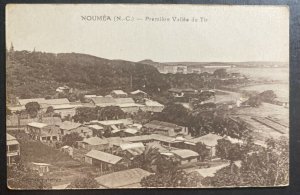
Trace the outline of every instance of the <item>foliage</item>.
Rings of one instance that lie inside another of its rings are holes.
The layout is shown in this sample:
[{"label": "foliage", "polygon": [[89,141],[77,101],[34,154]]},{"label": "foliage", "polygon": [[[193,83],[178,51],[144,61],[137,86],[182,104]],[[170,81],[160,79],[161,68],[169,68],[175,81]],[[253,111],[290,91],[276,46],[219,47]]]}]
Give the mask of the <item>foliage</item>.
[{"label": "foliage", "polygon": [[241,160],[243,156],[244,151],[240,145],[241,144],[234,144],[232,143],[228,140],[224,139],[220,139],[219,141],[218,139],[218,143],[216,146],[216,156],[220,157],[222,159],[226,159],[231,161],[232,162],[237,160]]},{"label": "foliage", "polygon": [[265,102],[269,102],[269,103],[274,101],[274,99],[278,96],[274,93],[275,92],[271,90],[267,90],[259,94],[261,100]]},{"label": "foliage", "polygon": [[214,71],[213,75],[219,78],[223,78],[227,77],[227,74],[226,69],[225,69],[221,68],[223,69],[218,69]]},{"label": "foliage", "polygon": [[49,106],[46,111],[46,113],[54,113],[54,108],[51,106]]},{"label": "foliage", "polygon": [[40,104],[39,106],[38,102],[30,102],[25,105],[25,106],[27,113],[29,113],[32,118],[36,117],[37,115],[37,113],[40,109]]},{"label": "foliage", "polygon": [[64,135],[62,138],[62,141],[63,145],[74,146],[76,145],[77,141],[81,141],[84,139],[76,132],[72,132],[72,133]]},{"label": "foliage", "polygon": [[260,96],[258,95],[254,96],[251,96],[246,102],[252,107],[256,107],[260,106],[262,102]]},{"label": "foliage", "polygon": [[69,189],[91,189],[98,188],[99,186],[98,182],[93,178],[87,177],[81,177],[83,178],[78,178],[71,183],[66,187]]},{"label": "foliage", "polygon": [[7,183],[9,187],[9,188],[16,189],[27,189],[25,190],[32,189],[51,189],[51,185],[47,179],[45,179],[41,176],[35,171],[25,167],[21,161],[18,161],[16,166],[9,166],[7,169]]},{"label": "foliage", "polygon": [[[111,60],[95,57],[90,55],[74,53],[66,53],[58,54],[37,52],[19,51],[14,51],[7,61],[7,93],[16,95],[21,98],[44,97],[47,95],[54,95],[57,87],[67,85],[72,88],[83,90],[97,90],[100,94],[109,92],[113,89],[122,89],[126,91],[141,89],[150,94],[159,92],[158,88],[163,91],[170,87],[161,74],[153,66],[120,60]],[[132,89],[131,86],[131,76],[132,78]]]},{"label": "foliage", "polygon": [[196,148],[195,146],[196,150],[195,151],[199,154],[200,158],[200,161],[203,161],[208,158],[210,154],[210,150],[206,147],[206,145],[200,142],[196,143]]},{"label": "foliage", "polygon": [[184,107],[180,104],[175,104],[173,103],[166,106],[161,113],[158,114],[154,119],[168,122],[183,126],[188,126],[189,124],[189,118],[188,120],[189,111]]},{"label": "foliage", "polygon": [[141,182],[142,187],[198,187],[200,186],[200,182],[202,178],[199,174],[191,173],[186,173],[185,171],[181,170],[177,170],[175,171],[166,173],[162,173],[158,172],[158,173],[147,176],[142,179]]},{"label": "foliage", "polygon": [[257,186],[261,187],[264,186],[269,186],[267,187],[282,185],[287,185],[289,181],[289,153],[288,140],[284,137],[279,138],[281,139],[275,140],[271,139],[266,141],[267,145],[267,148],[260,148],[259,150],[246,153],[246,154],[242,159],[241,167],[239,168],[233,164],[233,166],[228,166],[217,171],[214,177],[209,177],[204,179],[202,183],[206,186],[222,187],[229,186],[252,186],[250,187]]},{"label": "foliage", "polygon": [[156,168],[161,159],[161,155],[159,152],[158,148],[156,148],[152,146],[147,146],[142,154],[137,156],[133,159],[132,163],[134,167],[141,167],[146,170],[152,172],[156,171],[155,166]]},{"label": "foliage", "polygon": [[116,106],[110,106],[102,108],[100,107],[94,107],[96,108],[90,107],[82,107],[76,108],[76,112],[74,116],[73,117],[74,121],[77,122],[83,123],[84,122],[88,122],[92,120],[111,120],[116,119],[125,118],[125,114],[121,109],[120,107]]}]

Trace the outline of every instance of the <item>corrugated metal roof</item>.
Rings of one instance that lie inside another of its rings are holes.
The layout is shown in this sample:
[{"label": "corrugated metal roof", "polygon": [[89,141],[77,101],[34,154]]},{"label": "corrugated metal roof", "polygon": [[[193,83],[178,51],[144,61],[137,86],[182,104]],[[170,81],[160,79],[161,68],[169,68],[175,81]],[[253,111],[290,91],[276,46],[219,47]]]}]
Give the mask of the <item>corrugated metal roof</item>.
[{"label": "corrugated metal roof", "polygon": [[105,139],[102,139],[98,137],[90,137],[92,138],[87,138],[82,141],[82,142],[86,143],[90,145],[99,145],[106,144],[109,142]]},{"label": "corrugated metal roof", "polygon": [[86,156],[99,160],[103,162],[105,162],[111,164],[115,164],[119,162],[121,159],[122,161],[122,157],[117,156],[115,155],[100,151],[96,150],[92,150],[86,154]]},{"label": "corrugated metal roof", "polygon": [[95,178],[98,183],[103,186],[109,188],[125,188],[131,186],[139,186],[138,184],[141,182],[142,178],[143,178],[150,175],[151,173],[142,169],[138,168],[133,168],[135,169],[123,170],[125,171],[114,172],[110,174],[105,175]]},{"label": "corrugated metal roof", "polygon": [[147,94],[147,93],[141,90],[136,90],[131,92],[130,93],[134,95],[135,95],[139,93],[146,94]]},{"label": "corrugated metal roof", "polygon": [[192,157],[198,157],[199,155],[198,153],[191,150],[184,149],[181,149],[177,150],[172,150],[171,153],[173,153],[183,159],[189,158]]},{"label": "corrugated metal roof", "polygon": [[131,149],[136,148],[144,148],[144,147],[143,143],[139,142],[135,143],[124,143],[120,145],[120,148],[123,150]]},{"label": "corrugated metal roof", "polygon": [[59,129],[65,130],[69,130],[77,128],[81,126],[82,124],[69,121],[65,121],[61,123],[59,127],[61,128]]},{"label": "corrugated metal roof", "polygon": [[208,146],[211,146],[212,147],[217,145],[217,142],[218,140],[223,138],[223,137],[218,135],[209,133],[209,134],[196,138],[189,140],[189,142],[198,143],[200,142]]},{"label": "corrugated metal roof", "polygon": [[42,128],[48,126],[48,124],[36,122],[30,122],[32,123],[28,123],[28,126],[39,128]]},{"label": "corrugated metal roof", "polygon": [[114,93],[118,95],[127,95],[127,93],[122,90],[114,90],[110,93]]}]

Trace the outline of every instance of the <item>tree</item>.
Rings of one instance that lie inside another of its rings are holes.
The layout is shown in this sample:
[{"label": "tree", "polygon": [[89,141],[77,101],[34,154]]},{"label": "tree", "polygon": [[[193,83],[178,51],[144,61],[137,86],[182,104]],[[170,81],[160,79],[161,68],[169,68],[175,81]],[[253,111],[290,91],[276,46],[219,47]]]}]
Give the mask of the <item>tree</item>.
[{"label": "tree", "polygon": [[97,111],[98,120],[111,120],[115,119],[124,118],[125,114],[123,110],[118,106],[108,106],[97,110],[98,112]]},{"label": "tree", "polygon": [[228,140],[224,139],[220,139],[219,141],[218,139],[218,143],[216,146],[216,155],[220,157],[221,159],[225,159],[230,160],[231,164],[235,161],[240,160],[242,159],[244,151],[243,150],[240,144],[234,144],[232,143]]},{"label": "tree", "polygon": [[37,171],[32,170],[25,167],[21,161],[21,160],[16,161],[17,164],[14,166],[9,166],[7,169],[7,183],[10,189],[23,189],[27,190],[32,189],[51,189],[51,185],[47,179],[45,179],[37,173]]},{"label": "tree", "polygon": [[184,106],[180,104],[176,104],[172,103],[172,104],[167,105],[163,110],[156,118],[158,120],[164,121],[177,124],[177,125],[186,126],[186,128],[189,124],[188,119],[189,112]]},{"label": "tree", "polygon": [[156,148],[153,146],[146,146],[145,150],[144,151],[141,155],[136,156],[133,160],[133,166],[137,167],[141,167],[146,170],[153,172],[156,171],[157,164],[162,161],[160,161],[161,155],[159,152],[158,148]]},{"label": "tree", "polygon": [[200,157],[200,161],[204,161],[205,159],[209,157],[210,153],[210,151],[206,146],[206,145],[200,142],[196,143],[196,151],[199,155]]},{"label": "tree", "polygon": [[49,106],[46,111],[46,113],[54,113],[54,108],[51,106]]},{"label": "tree", "polygon": [[259,107],[260,106],[262,102],[260,96],[258,95],[254,96],[252,96],[244,103],[248,103],[251,107]]},{"label": "tree", "polygon": [[93,178],[89,177],[84,177],[82,178],[78,178],[72,182],[66,187],[69,189],[94,189],[99,187],[99,185],[97,181]]},{"label": "tree", "polygon": [[162,172],[160,172],[144,177],[141,181],[141,185],[144,187],[197,187],[201,186],[201,181],[203,177],[198,173],[192,172],[193,173],[188,173],[182,170],[174,170],[176,171],[160,173]]},{"label": "tree", "polygon": [[36,117],[38,112],[40,109],[40,104],[39,106],[38,102],[30,102],[25,105],[25,106],[27,113],[29,113],[32,118]]},{"label": "tree", "polygon": [[92,120],[96,120],[97,119],[97,115],[96,110],[99,108],[95,107],[97,108],[85,107],[78,107],[77,109],[76,107],[76,112],[74,116],[73,117],[74,121],[77,122],[83,123],[84,122],[88,122]]},{"label": "tree", "polygon": [[207,186],[221,187],[232,186],[236,187],[239,186],[252,186],[250,187],[258,186],[260,187],[265,186],[269,187],[273,186],[286,185],[289,183],[289,155],[288,138],[282,137],[277,140],[271,139],[266,141],[267,145],[267,149],[262,147],[254,151],[246,153],[242,158],[242,162],[240,168],[234,165],[225,167],[216,172],[214,177],[209,177],[204,179],[203,184]]},{"label": "tree", "polygon": [[275,101],[274,100],[277,96],[274,92],[273,90],[267,90],[259,94],[258,95],[262,101],[271,103],[271,102]]},{"label": "tree", "polygon": [[218,69],[214,71],[213,75],[219,78],[223,78],[227,77],[227,73],[226,69],[225,69],[221,68],[223,69]]},{"label": "tree", "polygon": [[81,141],[84,139],[76,132],[72,132],[72,133],[64,135],[62,138],[62,141],[63,145],[74,146],[76,145],[77,141]]}]

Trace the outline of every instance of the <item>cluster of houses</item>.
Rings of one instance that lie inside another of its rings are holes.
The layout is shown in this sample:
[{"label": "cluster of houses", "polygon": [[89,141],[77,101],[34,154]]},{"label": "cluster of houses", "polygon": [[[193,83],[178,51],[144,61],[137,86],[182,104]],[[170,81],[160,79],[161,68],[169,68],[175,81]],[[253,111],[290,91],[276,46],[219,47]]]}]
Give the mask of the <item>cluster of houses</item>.
[{"label": "cluster of houses", "polygon": [[133,91],[129,94],[128,94],[122,90],[113,90],[111,93],[105,96],[89,95],[84,96],[86,103],[80,102],[70,102],[67,98],[51,99],[40,98],[26,99],[17,99],[17,105],[9,106],[8,105],[8,109],[13,113],[19,111],[26,110],[25,105],[30,102],[36,102],[41,106],[40,112],[46,112],[49,107],[52,107],[54,112],[58,114],[62,117],[70,116],[70,117],[74,116],[76,112],[76,108],[81,107],[94,107],[98,106],[101,107],[114,106],[118,106],[126,113],[135,113],[139,111],[139,110],[153,112],[161,112],[165,106],[158,102],[150,99],[149,98],[148,94],[140,90]]},{"label": "cluster of houses", "polygon": [[[213,134],[208,134],[204,136],[196,138],[191,137],[187,128],[174,124],[162,121],[154,120],[144,124],[135,123],[129,118],[113,120],[94,120],[83,123],[78,123],[71,121],[62,121],[60,117],[51,117],[39,119],[26,119],[18,120],[17,124],[11,124],[7,122],[7,127],[14,126],[23,127],[24,131],[34,140],[54,146],[57,142],[62,141],[63,136],[73,133],[77,133],[83,139],[72,145],[65,145],[60,149],[75,159],[87,164],[98,167],[103,175],[95,179],[103,188],[128,187],[138,187],[142,178],[152,173],[134,166],[134,159],[139,155],[143,154],[147,147],[157,148],[160,154],[178,159],[181,165],[185,165],[191,163],[196,163],[200,158],[198,152],[197,143],[201,143],[205,145],[210,152],[209,160],[216,158],[215,148],[219,140],[225,137]],[[112,106],[119,106],[125,113],[133,113],[141,110],[155,112],[161,112],[164,106],[150,99],[145,92],[138,90],[128,94],[121,90],[114,90],[108,96],[86,95],[86,105],[103,107]],[[39,98],[35,99],[19,99],[19,107],[24,107],[29,102],[38,102],[42,109],[46,109],[51,105],[56,112],[62,112],[72,114],[71,110],[83,105],[79,103],[71,103],[66,99],[48,99]],[[7,162],[9,165],[14,164],[15,160],[20,154],[20,146],[17,139],[7,133]],[[43,172],[49,172],[49,165],[43,162],[33,163],[37,170]],[[196,91],[184,90],[177,93],[197,93]],[[173,89],[173,94],[178,92]]]}]

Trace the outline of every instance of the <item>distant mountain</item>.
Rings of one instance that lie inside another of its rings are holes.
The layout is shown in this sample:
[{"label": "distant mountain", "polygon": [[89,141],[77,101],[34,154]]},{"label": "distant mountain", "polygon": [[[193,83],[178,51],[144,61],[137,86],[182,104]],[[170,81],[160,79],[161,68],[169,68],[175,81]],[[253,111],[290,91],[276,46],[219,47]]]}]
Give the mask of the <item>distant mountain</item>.
[{"label": "distant mountain", "polygon": [[58,54],[39,52],[19,51],[15,51],[7,54],[6,73],[6,83],[7,95],[17,96],[21,98],[42,97],[54,94],[57,87],[65,85],[74,88],[87,91],[92,90],[97,91],[101,94],[107,93],[113,89],[122,89],[126,91],[140,89],[150,93],[155,92],[159,88],[162,90],[169,88],[169,86],[157,69],[149,65],[133,62],[121,60],[110,60],[85,54],[73,53],[62,53]]},{"label": "distant mountain", "polygon": [[289,63],[287,62],[279,62],[261,61],[255,61],[251,62],[165,62],[162,64],[175,65],[183,65],[197,67],[205,66],[222,65],[234,65],[240,67],[261,67],[265,66],[280,67],[288,67]]}]

